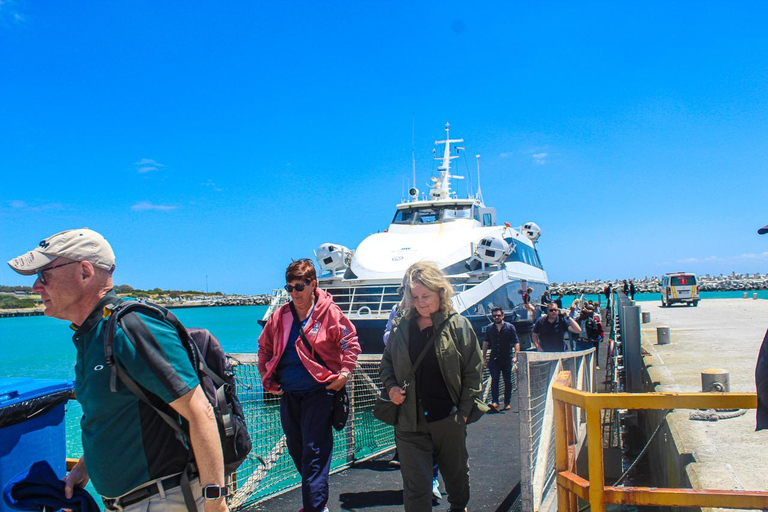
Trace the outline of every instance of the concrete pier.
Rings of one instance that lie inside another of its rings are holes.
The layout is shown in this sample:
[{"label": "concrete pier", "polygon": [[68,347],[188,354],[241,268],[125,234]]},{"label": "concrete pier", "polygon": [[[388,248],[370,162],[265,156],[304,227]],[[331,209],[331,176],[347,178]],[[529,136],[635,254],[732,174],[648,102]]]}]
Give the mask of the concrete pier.
[{"label": "concrete pier", "polygon": [[[729,372],[731,392],[755,392],[754,372],[758,352],[768,325],[768,300],[711,299],[700,301],[698,308],[682,306],[662,308],[659,302],[639,302],[641,309],[652,313],[653,322],[642,326],[646,391],[673,392],[701,392],[703,371],[715,367]],[[652,444],[655,462],[653,471],[656,476],[664,475],[659,485],[699,488],[703,489],[768,490],[768,431],[755,432],[755,410],[751,409],[741,416],[715,421],[698,421],[689,418],[691,410],[674,410],[667,415],[666,424]],[[670,326],[671,344],[657,346],[657,327],[661,325]],[[661,412],[647,414],[646,431],[650,433],[662,419]]]}]

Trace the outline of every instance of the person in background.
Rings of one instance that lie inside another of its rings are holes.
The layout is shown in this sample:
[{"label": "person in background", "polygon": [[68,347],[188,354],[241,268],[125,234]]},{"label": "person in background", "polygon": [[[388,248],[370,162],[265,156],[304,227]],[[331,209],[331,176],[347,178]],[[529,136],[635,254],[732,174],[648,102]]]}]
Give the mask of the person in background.
[{"label": "person in background", "polygon": [[[576,298],[573,301],[566,313],[568,316],[578,323],[578,319],[582,308],[583,297],[582,295],[582,299]],[[566,347],[566,350],[576,350],[577,336],[578,333],[573,333],[568,331],[566,340],[570,342],[570,347]]]},{"label": "person in background", "polygon": [[[45,239],[34,249],[8,262],[12,269],[22,275],[37,276],[32,289],[41,296],[47,316],[72,322],[73,340],[77,353],[75,369],[75,395],[82,408],[81,428],[83,455],[64,478],[65,496],[71,499],[74,487],[84,488],[90,480],[102,499],[107,510],[138,512],[150,509],[177,512],[192,510],[227,511],[224,465],[218,428],[211,406],[202,389],[196,372],[175,327],[169,323],[138,312],[135,318],[146,334],[131,340],[120,326],[113,339],[113,356],[116,363],[171,415],[179,415],[188,421],[190,447],[199,475],[188,474],[189,484],[183,476],[189,461],[190,451],[166,422],[156,413],[147,411],[145,404],[123,384],[110,392],[110,371],[94,371],[107,367],[104,349],[105,326],[111,306],[122,302],[113,290],[114,252],[106,239],[97,232],[84,228],[60,232]],[[190,503],[185,502],[185,488],[191,492]]]},{"label": "person in background", "polygon": [[629,291],[630,293],[629,286],[629,285],[626,279],[623,280],[623,285],[622,290],[625,296],[629,297]]},{"label": "person in background", "polygon": [[[517,361],[517,354],[520,350],[520,343],[515,328],[511,323],[505,322],[503,310],[499,307],[493,307],[492,312],[492,323],[485,328],[485,339],[482,345],[483,360],[488,367],[491,377],[491,391],[492,401],[491,406],[498,411],[499,407],[499,382],[500,373],[504,380],[504,410],[511,410],[512,383],[511,376],[512,364]],[[490,357],[486,357],[488,348],[491,348]]]},{"label": "person in background", "polygon": [[[301,477],[303,512],[327,512],[328,480],[333,444],[331,419],[335,392],[343,388],[352,376],[360,349],[355,328],[333,301],[331,295],[318,287],[315,268],[308,258],[290,263],[285,272],[286,286],[292,300],[273,312],[258,339],[258,368],[264,389],[280,397],[280,415],[289,453]],[[300,325],[311,348],[302,341]],[[321,357],[328,367],[318,362]]]},{"label": "person in background", "polygon": [[629,296],[631,300],[634,300],[634,298],[636,291],[635,285],[633,281],[631,279],[629,282]]},{"label": "person in background", "polygon": [[546,311],[547,305],[553,302],[550,293],[549,289],[546,289],[541,296],[539,308],[540,308],[541,312],[539,316],[545,315]]},{"label": "person in background", "polygon": [[533,292],[533,288],[529,287],[522,293],[523,306],[526,311],[528,311],[530,317],[533,322],[537,322],[536,321],[538,317],[536,313],[536,309],[531,302],[531,292]]},{"label": "person in background", "polygon": [[[410,266],[405,275],[404,317],[392,332],[382,357],[380,376],[391,401],[400,406],[394,432],[401,463],[405,512],[431,511],[432,455],[436,454],[452,511],[464,511],[470,498],[468,454],[466,447],[466,422],[481,391],[482,365],[480,346],[469,320],[453,311],[451,299],[454,290],[435,263],[420,262]],[[417,368],[413,381],[402,387],[410,377],[413,363],[426,348],[425,356]]]},{"label": "person in background", "polygon": [[561,290],[553,300],[554,304],[555,303],[559,309],[563,309],[563,305],[562,302],[564,294],[565,293]]},{"label": "person in background", "polygon": [[613,292],[613,286],[610,282],[604,287],[603,292],[607,300],[606,305],[607,309],[610,309],[611,301],[611,296]]},{"label": "person in background", "polygon": [[547,311],[547,316],[541,318],[534,324],[532,336],[534,344],[539,352],[561,352],[566,350],[565,337],[566,332],[571,332],[576,334],[580,334],[580,328],[576,322],[563,311],[559,310],[554,304],[549,304]]}]

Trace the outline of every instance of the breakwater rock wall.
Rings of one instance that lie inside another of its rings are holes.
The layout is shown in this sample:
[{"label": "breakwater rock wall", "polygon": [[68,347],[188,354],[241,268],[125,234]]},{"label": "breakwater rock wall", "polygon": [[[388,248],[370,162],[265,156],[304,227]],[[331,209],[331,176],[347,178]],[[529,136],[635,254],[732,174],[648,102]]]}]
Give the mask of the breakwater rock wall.
[{"label": "breakwater rock wall", "polygon": [[241,306],[254,305],[268,305],[270,300],[268,295],[245,296],[227,295],[229,296],[201,297],[197,297],[192,299],[171,301],[165,301],[161,299],[154,302],[168,308],[195,307]]},{"label": "breakwater rock wall", "polygon": [[[760,290],[768,289],[768,274],[733,274],[729,275],[712,276],[708,275],[698,276],[698,286],[700,291],[727,291]],[[600,294],[608,284],[612,284],[614,290],[620,290],[623,286],[623,280],[596,280],[584,282],[550,283],[550,290],[554,293],[561,293],[565,295]],[[644,277],[637,279],[633,279],[637,293],[659,293],[660,277]]]}]

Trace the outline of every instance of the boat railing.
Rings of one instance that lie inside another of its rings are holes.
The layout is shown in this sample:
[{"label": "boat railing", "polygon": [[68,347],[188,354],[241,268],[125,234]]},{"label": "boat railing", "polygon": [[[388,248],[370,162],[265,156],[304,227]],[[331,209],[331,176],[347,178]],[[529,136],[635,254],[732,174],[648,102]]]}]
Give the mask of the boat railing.
[{"label": "boat railing", "polygon": [[[557,502],[559,512],[576,512],[580,509],[577,497],[589,502],[591,512],[604,512],[608,504],[637,506],[726,508],[768,510],[768,492],[760,491],[605,486],[604,462],[602,411],[608,409],[651,410],[695,409],[755,409],[757,405],[756,393],[613,393],[597,394],[572,388],[572,372],[564,371],[558,374],[552,387],[552,395],[554,402]],[[579,438],[576,430],[581,424],[581,417],[586,419],[588,476],[579,475],[576,466]]]},{"label": "boat railing", "polygon": [[[332,294],[334,301],[346,315],[354,319],[369,317],[376,317],[380,318],[388,316],[394,306],[400,302],[401,298],[398,291],[400,285],[386,285],[382,286],[329,287],[325,290]],[[459,294],[473,287],[471,283],[454,285],[455,294]]]},{"label": "boat railing", "polygon": [[[555,499],[555,424],[553,414],[553,404],[552,387],[560,371],[570,371],[575,377],[571,383],[581,391],[592,392],[594,386],[595,348],[589,350],[573,352],[537,352],[521,351],[518,355],[518,374],[517,378],[520,432],[521,472],[521,496],[522,510],[530,511],[549,510]],[[578,426],[583,425],[585,420],[582,414],[574,417],[578,439],[583,440],[585,436],[583,430],[579,431]]]}]

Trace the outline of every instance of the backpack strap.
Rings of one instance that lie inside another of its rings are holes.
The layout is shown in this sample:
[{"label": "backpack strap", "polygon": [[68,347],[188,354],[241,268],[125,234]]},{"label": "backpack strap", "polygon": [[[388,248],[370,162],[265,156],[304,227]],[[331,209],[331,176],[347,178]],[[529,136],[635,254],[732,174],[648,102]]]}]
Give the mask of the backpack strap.
[{"label": "backpack strap", "polygon": [[182,342],[196,347],[191,356],[194,360],[195,369],[199,368],[215,381],[220,381],[204,363],[195,343],[190,343],[187,331],[174,316],[164,308],[147,303],[132,301],[124,301],[115,305],[106,306],[111,312],[107,322],[105,340],[105,355],[107,363],[111,370],[110,383],[110,388],[113,393],[117,390],[117,377],[138,399],[150,406],[173,430],[178,440],[189,447],[188,463],[182,473],[180,484],[185,503],[189,512],[196,512],[197,508],[190,484],[190,474],[195,472],[194,454],[192,450],[191,443],[187,443],[189,436],[180,425],[178,420],[154,405],[144,391],[119,365],[114,357],[113,343],[118,323],[129,338],[135,340],[135,330],[146,329],[144,324],[137,321],[134,310],[141,309],[172,324],[176,328]]}]

